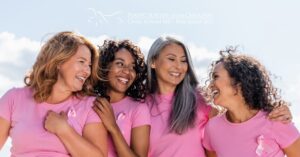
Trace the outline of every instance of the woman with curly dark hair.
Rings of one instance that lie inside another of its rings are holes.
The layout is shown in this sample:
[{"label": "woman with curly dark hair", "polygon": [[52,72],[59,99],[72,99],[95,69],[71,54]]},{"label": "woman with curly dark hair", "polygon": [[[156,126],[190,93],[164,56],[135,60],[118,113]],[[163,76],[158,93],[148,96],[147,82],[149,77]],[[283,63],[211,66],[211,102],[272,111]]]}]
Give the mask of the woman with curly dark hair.
[{"label": "woman with curly dark hair", "polygon": [[99,47],[100,51],[99,65],[100,69],[99,74],[104,79],[99,81],[95,87],[95,91],[100,97],[95,103],[94,109],[102,120],[104,125],[110,134],[109,153],[109,157],[116,156],[124,156],[128,157],[133,156],[147,156],[149,143],[150,125],[150,116],[148,108],[144,102],[146,89],[146,66],[143,55],[138,47],[128,40],[117,41],[111,40],[106,40],[103,45]]},{"label": "woman with curly dark hair", "polygon": [[273,87],[269,74],[261,63],[252,57],[235,53],[235,49],[230,49],[220,52],[221,58],[212,64],[212,69],[210,73],[210,84],[209,88],[211,92],[211,96],[214,104],[222,106],[227,110],[223,115],[213,118],[207,123],[205,132],[203,145],[208,150],[206,154],[210,157],[219,156],[226,157],[241,156],[245,157],[262,156],[270,156],[283,157],[285,154],[289,157],[296,157],[300,156],[300,136],[298,131],[292,123],[288,124],[283,124],[279,122],[271,121],[267,118],[267,114],[273,110],[276,104],[284,104],[284,101],[281,99],[277,89]]}]

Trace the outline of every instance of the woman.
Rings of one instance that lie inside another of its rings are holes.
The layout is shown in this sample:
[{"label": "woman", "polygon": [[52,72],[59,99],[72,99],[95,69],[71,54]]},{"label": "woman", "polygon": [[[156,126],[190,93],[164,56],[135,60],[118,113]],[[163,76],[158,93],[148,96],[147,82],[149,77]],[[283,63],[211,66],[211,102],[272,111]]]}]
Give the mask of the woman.
[{"label": "woman", "polygon": [[100,75],[106,79],[100,80],[95,87],[96,93],[102,97],[95,102],[94,110],[95,109],[109,133],[110,137],[109,146],[109,156],[113,157],[117,156],[122,157],[133,157],[137,156],[142,157],[146,157],[148,152],[150,128],[150,120],[149,109],[143,102],[145,98],[146,67],[143,55],[138,47],[128,40],[115,41],[113,40],[106,40],[100,48],[100,60],[99,58]]},{"label": "woman", "polygon": [[[151,157],[180,157],[184,156],[195,157],[204,157],[205,153],[202,144],[202,136],[205,124],[206,124],[210,117],[216,115],[217,111],[206,104],[198,89],[198,83],[192,64],[189,52],[186,46],[181,42],[171,37],[159,37],[152,45],[149,51],[147,59],[148,68],[147,69],[148,76],[149,98],[147,99],[147,103],[150,109],[151,121],[150,146],[149,155]],[[273,117],[281,119],[283,117],[290,116],[289,112],[284,108],[277,113],[273,113]]]},{"label": "woman", "polygon": [[250,157],[257,156],[284,157],[285,153],[289,157],[300,157],[300,134],[293,124],[282,124],[278,122],[271,121],[267,119],[267,114],[274,109],[274,102],[283,102],[277,92],[277,88],[274,88],[266,70],[260,62],[253,58],[245,55],[233,54],[234,50],[230,49],[222,53],[220,59],[213,63],[210,80],[211,97],[213,97],[214,104],[219,105],[227,109],[226,114],[211,119],[206,126],[204,138],[204,145],[208,152],[208,156],[215,156],[230,157],[237,156]]},{"label": "woman", "polygon": [[12,140],[11,156],[18,157],[47,156],[63,157],[102,156],[106,156],[107,150],[107,134],[103,125],[95,112],[91,108],[95,97],[91,97],[93,91],[92,88],[95,82],[99,79],[97,75],[98,54],[94,46],[85,38],[72,32],[60,32],[47,41],[40,51],[31,73],[24,79],[26,86],[21,88],[14,88],[8,91],[0,100],[0,147],[2,147],[9,135]]}]

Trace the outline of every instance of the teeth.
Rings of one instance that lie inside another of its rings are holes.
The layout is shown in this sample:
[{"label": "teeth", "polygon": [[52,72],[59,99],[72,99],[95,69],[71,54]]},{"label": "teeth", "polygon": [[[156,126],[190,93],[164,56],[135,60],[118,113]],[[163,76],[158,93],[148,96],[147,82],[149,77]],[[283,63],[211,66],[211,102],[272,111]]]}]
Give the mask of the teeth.
[{"label": "teeth", "polygon": [[169,73],[173,76],[179,77],[178,76],[181,74],[179,73],[173,72]]},{"label": "teeth", "polygon": [[218,94],[218,90],[214,90],[213,89],[212,94],[216,95],[214,94]]},{"label": "teeth", "polygon": [[76,78],[83,82],[85,81],[85,77],[79,76],[76,77]]},{"label": "teeth", "polygon": [[214,97],[218,94],[219,94],[219,91],[217,90],[213,90],[212,93],[213,98]]},{"label": "teeth", "polygon": [[118,80],[125,84],[129,81],[128,79],[124,78],[120,78],[122,77],[118,78]]}]

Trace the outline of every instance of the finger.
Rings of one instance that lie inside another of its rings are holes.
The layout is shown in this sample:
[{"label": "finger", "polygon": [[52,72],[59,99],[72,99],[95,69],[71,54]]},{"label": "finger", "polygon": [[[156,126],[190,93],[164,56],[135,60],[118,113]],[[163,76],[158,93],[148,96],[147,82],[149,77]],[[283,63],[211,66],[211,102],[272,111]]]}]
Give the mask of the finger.
[{"label": "finger", "polygon": [[68,119],[67,113],[63,111],[61,111],[59,115],[63,117],[64,119]]},{"label": "finger", "polygon": [[100,107],[94,106],[92,107],[95,112],[101,117],[103,113],[102,112],[99,108]]},{"label": "finger", "polygon": [[101,107],[102,111],[103,112],[109,112],[110,110],[110,105],[108,101],[104,99],[101,99],[100,102],[100,104],[102,108]]},{"label": "finger", "polygon": [[287,123],[291,122],[292,119],[293,118],[287,115],[281,115],[276,117],[271,117],[268,119],[275,121],[279,121],[283,123]]}]

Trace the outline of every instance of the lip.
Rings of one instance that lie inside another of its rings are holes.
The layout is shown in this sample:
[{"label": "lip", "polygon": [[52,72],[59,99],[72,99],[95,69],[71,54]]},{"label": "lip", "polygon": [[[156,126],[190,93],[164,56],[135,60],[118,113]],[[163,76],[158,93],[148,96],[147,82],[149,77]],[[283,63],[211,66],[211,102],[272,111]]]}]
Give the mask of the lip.
[{"label": "lip", "polygon": [[181,73],[179,72],[169,72],[170,75],[174,77],[180,77]]},{"label": "lip", "polygon": [[84,83],[86,81],[86,77],[80,76],[76,76],[76,79],[80,81],[82,83]]},{"label": "lip", "polygon": [[127,85],[129,83],[130,79],[128,78],[119,76],[118,78],[117,76],[117,80],[123,84]]}]

